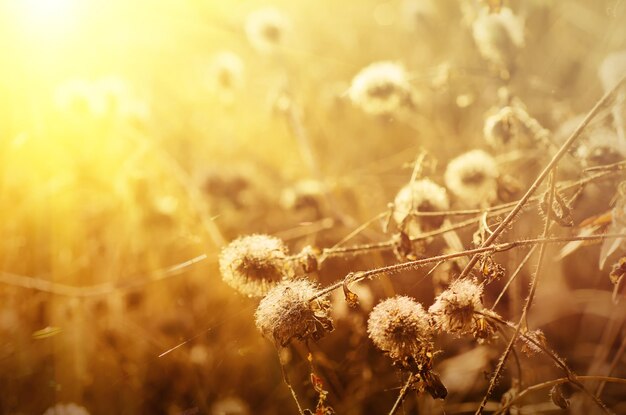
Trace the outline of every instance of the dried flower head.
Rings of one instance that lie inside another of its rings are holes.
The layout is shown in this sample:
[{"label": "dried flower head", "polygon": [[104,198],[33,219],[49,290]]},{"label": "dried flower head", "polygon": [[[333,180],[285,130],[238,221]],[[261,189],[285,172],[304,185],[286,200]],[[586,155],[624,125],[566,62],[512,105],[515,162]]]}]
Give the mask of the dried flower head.
[{"label": "dried flower head", "polygon": [[223,280],[228,284],[243,294],[252,297],[259,297],[265,295],[269,289],[284,279],[293,277],[292,265],[287,255],[287,248],[281,239],[267,235],[254,234],[238,238],[222,249],[219,259],[220,270]]},{"label": "dried flower head", "polygon": [[488,116],[485,120],[483,132],[486,140],[490,145],[496,148],[510,143],[520,132],[520,124],[515,109],[509,106],[505,106],[492,115]]},{"label": "dried flower head", "polygon": [[450,206],[446,190],[441,186],[428,179],[421,179],[408,184],[399,191],[394,201],[394,206],[393,217],[398,226],[406,230],[409,235],[415,236],[423,232],[439,228],[443,224],[444,216],[422,217],[411,215],[414,212],[440,212],[448,210]]},{"label": "dried flower head", "polygon": [[499,170],[495,159],[483,150],[473,150],[459,156],[451,161],[448,165],[444,177],[447,188],[459,199],[460,204],[469,207],[478,207],[488,205],[497,198],[498,190],[498,182]]},{"label": "dried flower head", "polygon": [[297,279],[282,282],[270,290],[266,296],[262,299],[255,313],[256,325],[263,335],[273,340],[277,345],[284,346],[290,343],[292,339],[305,340],[310,339],[317,340],[334,329],[330,314],[330,302],[326,296],[319,297],[311,301],[308,301],[317,294],[317,286],[310,281],[303,279]]},{"label": "dried flower head", "polygon": [[85,408],[74,403],[63,404],[59,403],[54,406],[47,409],[44,413],[44,415],[89,415],[89,413]]},{"label": "dried flower head", "polygon": [[584,165],[588,167],[614,163],[626,159],[626,143],[616,132],[609,128],[605,127],[598,127],[589,132],[580,143],[576,150],[576,156],[582,160]]},{"label": "dried flower head", "polygon": [[283,12],[276,8],[272,7],[267,7],[255,11],[249,14],[246,20],[245,27],[245,31],[251,45],[260,53],[269,54],[276,52],[283,45],[285,36],[290,26],[290,22],[287,16]]},{"label": "dried flower head", "polygon": [[403,364],[408,361],[420,363],[424,363],[431,360],[432,354],[432,346],[431,342],[432,332],[428,316],[422,305],[410,297],[402,296],[397,296],[384,300],[374,307],[369,317],[368,324],[368,333],[374,344],[380,349],[386,352],[397,363]]},{"label": "dried flower head", "polygon": [[433,304],[429,309],[436,328],[446,332],[460,334],[472,334],[478,338],[487,338],[492,334],[491,325],[483,316],[476,315],[476,312],[483,312],[484,308],[481,299],[483,287],[473,280],[469,279],[457,279],[444,291],[438,296]]},{"label": "dried flower head", "polygon": [[500,68],[509,70],[512,68],[518,49],[524,45],[524,21],[520,18],[514,15],[511,9],[504,7],[497,13],[490,13],[488,9],[484,9],[481,14],[477,17],[472,26],[472,32],[474,40],[482,57],[486,60]]},{"label": "dried flower head", "polygon": [[223,51],[215,55],[209,67],[209,86],[214,92],[218,94],[221,99],[227,102],[232,101],[234,93],[243,87],[244,79],[244,64],[240,57],[235,53],[227,51]]},{"label": "dried flower head", "polygon": [[367,113],[375,115],[386,115],[393,114],[402,109],[408,109],[413,107],[413,92],[410,84],[408,80],[408,76],[403,66],[393,62],[384,61],[371,64],[363,69],[353,78],[348,94],[351,101]]}]

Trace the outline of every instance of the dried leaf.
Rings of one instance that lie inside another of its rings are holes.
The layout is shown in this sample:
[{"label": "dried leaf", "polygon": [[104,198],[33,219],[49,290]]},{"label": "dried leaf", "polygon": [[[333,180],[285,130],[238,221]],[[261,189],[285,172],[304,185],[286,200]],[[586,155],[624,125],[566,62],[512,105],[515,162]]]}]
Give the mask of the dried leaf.
[{"label": "dried leaf", "polygon": [[399,232],[392,237],[394,242],[393,246],[394,252],[396,256],[400,261],[411,260],[417,259],[410,238],[405,232]]},{"label": "dried leaf", "polygon": [[565,409],[569,408],[570,404],[569,399],[565,398],[563,389],[562,385],[558,384],[553,386],[550,392],[550,397],[553,403],[561,409]]},{"label": "dried leaf", "polygon": [[425,390],[435,399],[445,399],[448,393],[447,389],[441,380],[438,374],[430,371],[421,375],[424,380]]},{"label": "dried leaf", "polygon": [[349,281],[347,277],[344,281],[342,286],[345,298],[345,300],[349,307],[354,308],[356,308],[359,304],[359,300],[358,295],[351,291],[348,287]]}]

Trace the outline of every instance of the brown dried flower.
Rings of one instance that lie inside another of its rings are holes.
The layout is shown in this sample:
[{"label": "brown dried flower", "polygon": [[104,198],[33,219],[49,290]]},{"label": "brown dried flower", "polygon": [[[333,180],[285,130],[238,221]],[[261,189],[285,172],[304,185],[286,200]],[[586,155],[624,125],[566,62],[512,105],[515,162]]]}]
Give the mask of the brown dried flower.
[{"label": "brown dried flower", "polygon": [[413,360],[419,363],[428,360],[432,355],[432,346],[431,341],[432,331],[427,314],[422,305],[410,297],[402,296],[395,296],[381,302],[371,311],[368,322],[368,332],[369,336],[378,348],[388,353],[391,358],[398,363],[409,360]]},{"label": "brown dried flower", "polygon": [[334,329],[330,314],[330,302],[326,296],[319,297],[311,301],[308,301],[317,294],[317,288],[315,284],[305,279],[297,279],[282,282],[272,289],[268,293],[261,301],[255,313],[256,325],[263,335],[273,340],[276,344],[284,347],[290,343],[293,338],[303,341],[310,339],[317,340]]},{"label": "brown dried flower", "polygon": [[481,299],[483,287],[473,280],[469,279],[457,279],[444,291],[437,297],[433,305],[428,309],[433,319],[435,327],[440,330],[451,333],[462,334],[471,334],[480,339],[489,338],[493,332],[493,325],[481,315],[477,315],[477,312],[483,312],[484,308]]}]

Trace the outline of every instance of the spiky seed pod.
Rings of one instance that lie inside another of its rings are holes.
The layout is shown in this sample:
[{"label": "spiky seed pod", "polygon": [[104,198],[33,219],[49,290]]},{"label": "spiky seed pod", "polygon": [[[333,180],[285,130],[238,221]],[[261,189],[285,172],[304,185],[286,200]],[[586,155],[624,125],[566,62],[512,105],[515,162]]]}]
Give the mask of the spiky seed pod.
[{"label": "spiky seed pod", "polygon": [[444,177],[447,188],[457,197],[461,205],[471,208],[481,207],[486,206],[496,200],[498,192],[498,185],[499,169],[495,159],[483,150],[472,150],[461,155],[454,159],[448,164]]},{"label": "spiky seed pod", "polygon": [[491,13],[486,9],[477,17],[472,26],[472,32],[474,40],[482,57],[487,61],[499,68],[510,72],[514,64],[518,49],[524,45],[524,23],[522,19],[514,15],[510,8],[503,8],[497,13]]},{"label": "spiky seed pod", "polygon": [[482,316],[476,315],[476,312],[485,312],[481,299],[483,287],[473,280],[469,279],[457,279],[444,291],[439,295],[429,309],[429,312],[437,329],[450,333],[461,334],[473,334],[475,337],[483,339],[489,337],[492,333],[492,325]]},{"label": "spiky seed pod", "polygon": [[255,50],[264,54],[269,54],[277,52],[283,44],[286,33],[289,30],[290,22],[288,18],[283,12],[276,8],[271,7],[267,7],[254,11],[248,15],[245,25],[245,31],[249,41]]},{"label": "spiky seed pod", "polygon": [[402,228],[411,236],[415,236],[423,232],[439,228],[443,224],[444,216],[432,217],[427,217],[411,216],[411,212],[439,212],[448,210],[450,206],[446,190],[429,179],[421,179],[408,184],[399,191],[394,201],[394,206],[393,217],[398,226]]},{"label": "spiky seed pod", "polygon": [[397,296],[384,300],[374,307],[368,319],[368,333],[373,342],[378,348],[387,353],[397,363],[402,364],[409,361],[423,364],[430,361],[432,357],[432,332],[428,316],[422,305],[410,297],[402,296]]},{"label": "spiky seed pod", "polygon": [[268,235],[255,234],[238,238],[222,249],[219,259],[220,271],[224,281],[239,292],[250,297],[260,297],[264,295],[279,282],[293,276],[293,265],[287,255],[288,251],[282,240]]},{"label": "spiky seed pod", "polygon": [[353,104],[361,108],[364,112],[375,115],[391,115],[402,109],[409,109],[413,107],[413,90],[408,80],[408,76],[403,66],[397,63],[387,61],[373,63],[361,70],[352,80],[348,93],[349,97]]},{"label": "spiky seed pod", "polygon": [[47,409],[44,413],[44,415],[89,415],[87,409],[74,403],[63,404],[59,403],[54,406]]},{"label": "spiky seed pod", "polygon": [[330,313],[330,302],[327,296],[319,297],[311,301],[308,300],[316,295],[318,287],[310,281],[303,279],[297,279],[282,282],[270,290],[260,303],[255,314],[256,326],[263,335],[274,341],[277,345],[284,346],[288,345],[293,338],[303,341],[309,339],[317,340],[334,329]]}]

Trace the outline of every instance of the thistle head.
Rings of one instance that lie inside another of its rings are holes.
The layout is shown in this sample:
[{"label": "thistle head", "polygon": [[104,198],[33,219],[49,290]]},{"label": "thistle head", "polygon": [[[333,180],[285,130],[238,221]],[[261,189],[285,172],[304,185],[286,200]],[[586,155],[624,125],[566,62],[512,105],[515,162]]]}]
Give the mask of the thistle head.
[{"label": "thistle head", "polygon": [[460,204],[470,208],[475,208],[487,205],[496,200],[498,193],[498,185],[499,169],[495,159],[483,150],[472,150],[461,155],[454,159],[448,164],[444,177],[447,188],[459,199]]},{"label": "thistle head", "polygon": [[374,63],[364,68],[353,78],[348,93],[349,97],[353,104],[361,108],[364,112],[375,115],[391,115],[403,109],[410,109],[413,105],[412,96],[413,92],[410,84],[408,80],[408,76],[403,66],[393,62],[384,61]]},{"label": "thistle head", "polygon": [[394,201],[394,206],[393,217],[398,226],[405,229],[409,235],[414,236],[426,231],[437,229],[442,225],[444,216],[425,217],[421,217],[411,214],[415,212],[440,212],[449,210],[450,206],[446,190],[442,187],[428,179],[422,179],[410,183],[403,187],[398,193]]},{"label": "thistle head", "polygon": [[424,364],[432,359],[432,331],[427,314],[422,305],[410,297],[402,296],[397,296],[384,300],[374,307],[368,319],[368,333],[373,342],[378,348],[387,353],[396,363],[417,362]]},{"label": "thistle head", "polygon": [[318,287],[313,283],[305,279],[296,279],[281,282],[269,291],[261,301],[256,311],[255,316],[256,325],[260,332],[280,346],[286,346],[294,339],[303,341],[308,339],[317,340],[334,329],[330,314],[330,302],[326,295],[310,300],[318,293]]}]

